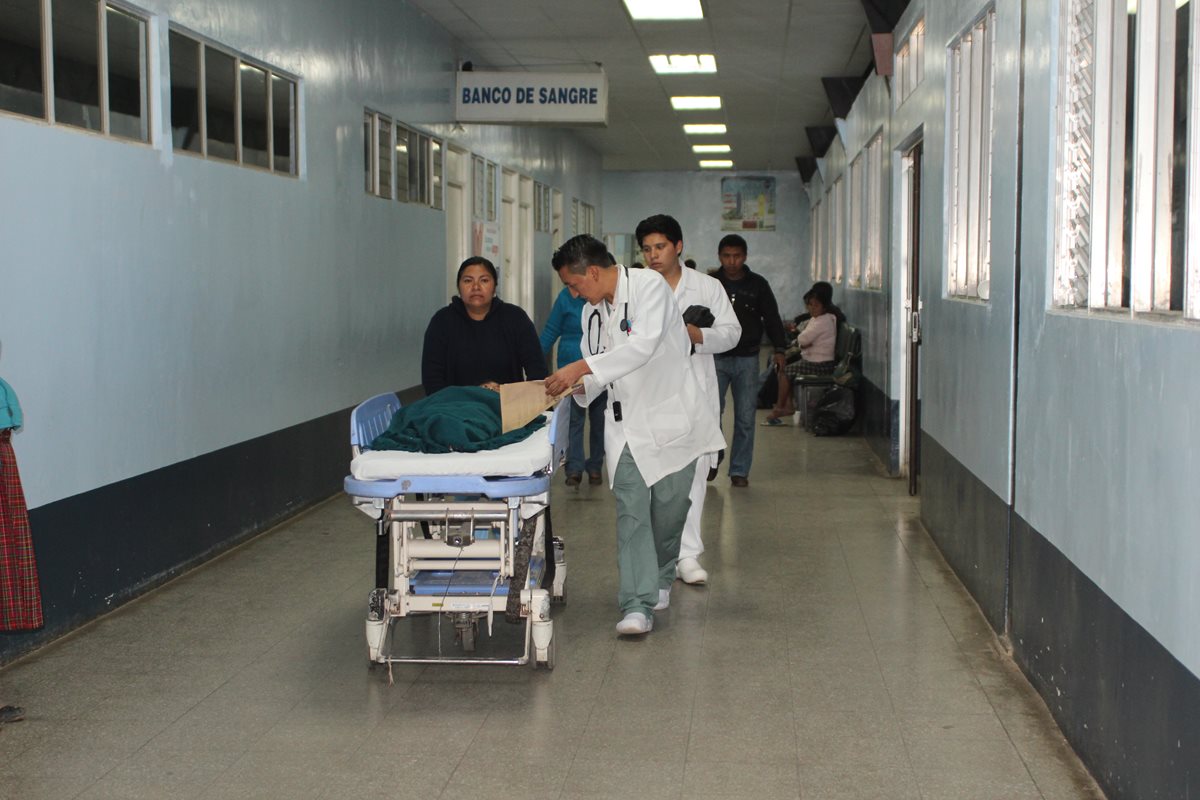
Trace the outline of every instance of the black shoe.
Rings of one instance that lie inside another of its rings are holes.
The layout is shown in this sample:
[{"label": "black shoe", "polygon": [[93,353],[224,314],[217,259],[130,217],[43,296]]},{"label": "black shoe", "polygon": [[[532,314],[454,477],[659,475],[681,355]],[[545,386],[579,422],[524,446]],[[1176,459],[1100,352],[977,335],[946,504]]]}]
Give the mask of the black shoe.
[{"label": "black shoe", "polygon": [[602,482],[602,478],[601,473],[597,472],[588,472],[589,480],[589,485],[600,485]]},{"label": "black shoe", "polygon": [[581,482],[581,473],[568,473],[565,480],[565,485],[572,487],[579,486]]},{"label": "black shoe", "polygon": [[748,479],[744,476],[730,476],[730,480],[733,487],[744,488],[748,487]]},{"label": "black shoe", "polygon": [[10,705],[0,706],[0,724],[17,722],[23,720],[25,716],[25,712],[23,708]]},{"label": "black shoe", "polygon": [[707,481],[709,482],[713,481],[716,477],[718,473],[718,467],[711,467],[708,471],[707,477]]}]

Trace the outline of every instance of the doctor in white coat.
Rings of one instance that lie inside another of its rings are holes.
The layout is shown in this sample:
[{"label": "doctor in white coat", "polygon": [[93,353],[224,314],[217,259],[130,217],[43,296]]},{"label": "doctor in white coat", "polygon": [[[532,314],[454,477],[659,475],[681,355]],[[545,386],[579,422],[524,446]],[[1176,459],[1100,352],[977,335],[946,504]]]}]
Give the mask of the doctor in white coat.
[{"label": "doctor in white coat", "polygon": [[[735,348],[741,336],[741,325],[721,283],[713,277],[683,267],[680,262],[683,246],[682,226],[672,217],[660,214],[649,217],[638,224],[635,232],[645,265],[662,275],[672,289],[678,306],[683,313],[695,305],[707,308],[715,318],[711,326],[702,328],[692,324],[685,325],[692,345],[692,363],[713,414],[719,417],[720,397],[713,355]],[[676,575],[687,584],[704,584],[709,576],[698,560],[704,550],[701,531],[701,522],[709,468],[717,466],[718,455],[715,451],[700,457],[690,491],[690,506],[682,535]]]},{"label": "doctor in white coat", "polygon": [[585,405],[607,389],[605,444],[610,484],[617,501],[619,600],[624,617],[616,627],[619,634],[643,634],[651,631],[655,606],[665,607],[675,575],[680,538],[690,503],[688,496],[699,457],[724,447],[718,421],[688,358],[692,345],[670,287],[655,271],[627,269],[614,263],[603,243],[585,234],[568,241],[555,253],[553,263],[563,284],[589,303],[583,310],[581,348],[585,357],[559,369],[544,381],[548,393],[557,395],[582,382],[584,391],[575,400]]}]

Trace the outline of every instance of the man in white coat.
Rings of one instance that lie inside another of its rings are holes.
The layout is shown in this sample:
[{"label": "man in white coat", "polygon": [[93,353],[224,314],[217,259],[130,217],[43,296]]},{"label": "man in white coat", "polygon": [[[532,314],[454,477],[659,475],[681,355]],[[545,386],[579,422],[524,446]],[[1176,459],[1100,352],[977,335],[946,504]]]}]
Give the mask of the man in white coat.
[{"label": "man in white coat", "polygon": [[642,634],[651,631],[655,606],[665,607],[675,575],[680,539],[690,503],[688,497],[698,458],[724,446],[718,420],[691,365],[689,337],[670,286],[652,270],[632,270],[615,264],[603,243],[584,234],[566,242],[555,254],[553,263],[563,284],[588,302],[583,312],[582,359],[562,367],[545,380],[547,394],[559,395],[582,381],[583,391],[575,400],[585,406],[607,389],[605,449],[610,485],[617,501],[619,601],[624,617],[616,627],[619,634]]},{"label": "man in white coat", "polygon": [[[662,275],[672,289],[678,306],[684,314],[686,327],[692,346],[692,364],[713,412],[719,419],[720,397],[713,355],[735,348],[741,336],[741,325],[721,283],[714,278],[691,269],[684,269],[680,262],[683,246],[682,226],[673,218],[662,214],[649,217],[638,224],[635,234],[646,266]],[[676,573],[686,584],[704,584],[709,576],[698,561],[703,551],[701,525],[708,470],[718,464],[717,451],[700,457],[690,492],[691,503],[683,531]],[[710,326],[703,327],[687,322],[689,309],[695,307],[706,309],[714,317]]]}]

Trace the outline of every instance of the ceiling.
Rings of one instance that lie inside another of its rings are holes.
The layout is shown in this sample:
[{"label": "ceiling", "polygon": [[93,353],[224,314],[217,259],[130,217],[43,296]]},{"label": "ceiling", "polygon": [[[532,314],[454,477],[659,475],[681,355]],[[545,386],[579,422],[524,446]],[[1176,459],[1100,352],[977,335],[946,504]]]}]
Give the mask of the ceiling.
[{"label": "ceiling", "polygon": [[[605,128],[580,128],[577,133],[601,153],[605,170],[695,170],[700,157],[691,152],[691,144],[716,143],[731,144],[732,153],[705,158],[733,158],[735,169],[795,169],[796,157],[812,155],[804,127],[833,124],[821,77],[865,75],[872,62],[870,30],[863,0],[703,0],[704,20],[636,22],[631,19],[622,0],[412,0],[460,41],[476,69],[574,71],[602,65],[609,82],[609,125]],[[719,70],[709,75],[658,75],[650,68],[648,55],[713,53]],[[724,107],[713,111],[674,111],[668,98],[678,94],[721,95]],[[686,122],[725,122],[730,128],[725,136],[685,136],[681,125]]]}]

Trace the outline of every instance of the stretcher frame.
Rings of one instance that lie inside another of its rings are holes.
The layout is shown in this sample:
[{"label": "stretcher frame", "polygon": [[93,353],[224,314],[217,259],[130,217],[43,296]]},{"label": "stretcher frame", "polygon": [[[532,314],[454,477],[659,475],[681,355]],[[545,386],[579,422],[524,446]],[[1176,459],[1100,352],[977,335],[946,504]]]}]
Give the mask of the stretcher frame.
[{"label": "stretcher frame", "polygon": [[[378,663],[526,664],[553,669],[556,649],[550,604],[566,602],[566,568],[564,541],[553,535],[549,505],[550,479],[565,455],[571,398],[564,398],[548,416],[549,457],[545,467],[532,475],[509,477],[478,475],[406,475],[374,481],[347,477],[343,486],[356,508],[374,519],[376,529],[375,588],[369,596],[366,629],[369,662]],[[438,615],[451,618],[463,655],[443,655],[439,630],[437,655],[394,655],[390,649],[392,627],[400,617]],[[353,458],[368,450],[371,442],[388,427],[401,402],[394,393],[384,393],[364,401],[351,414],[350,435]],[[512,658],[482,658],[473,656],[479,624],[486,620],[490,633],[497,612],[511,622],[525,621],[523,653]],[[438,576],[445,576],[445,589],[441,591]],[[490,576],[490,585],[477,579]]]}]

